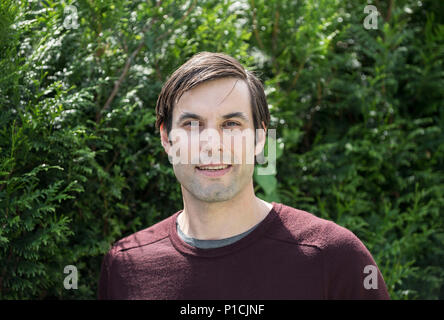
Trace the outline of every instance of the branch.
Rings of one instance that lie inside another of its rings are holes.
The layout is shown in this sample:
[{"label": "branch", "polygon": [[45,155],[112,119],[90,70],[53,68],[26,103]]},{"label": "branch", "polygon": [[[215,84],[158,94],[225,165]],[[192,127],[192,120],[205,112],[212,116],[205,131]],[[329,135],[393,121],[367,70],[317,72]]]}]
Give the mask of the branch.
[{"label": "branch", "polygon": [[[116,95],[118,92],[120,86],[124,80],[133,61],[139,52],[143,47],[145,43],[145,37],[147,32],[157,19],[153,18],[150,23],[145,26],[142,31],[143,35],[142,39],[136,49],[130,56],[127,60],[123,69],[122,73],[117,81],[115,82],[114,87],[111,93],[102,109],[97,112],[96,117],[96,124],[100,121],[102,113],[109,108]],[[194,0],[187,11],[182,17],[179,21],[179,24],[183,22],[184,19],[190,14],[192,10],[195,6],[198,0]],[[174,30],[171,27],[169,30],[155,39],[156,42],[162,39],[168,35]],[[156,7],[160,6],[161,2],[162,1],[158,1]]]},{"label": "branch", "polygon": [[272,62],[275,69],[276,76],[280,73],[279,66],[276,59],[277,45],[279,26],[278,28],[279,20],[279,15],[280,15],[278,10],[276,10],[275,15],[273,31],[272,36],[272,52],[273,50]]},{"label": "branch", "polygon": [[299,67],[298,68],[297,73],[290,86],[289,91],[291,91],[296,84],[300,76],[302,70],[305,65],[305,64],[307,60],[308,59],[304,59],[304,61],[300,63]]},{"label": "branch", "polygon": [[257,20],[255,10],[254,0],[251,0],[251,8],[253,16],[253,30],[256,40],[258,43],[259,47],[263,50],[265,49],[263,44],[259,36],[259,34],[257,28]]},{"label": "branch", "polygon": [[280,15],[278,10],[276,10],[275,15],[273,30],[272,39],[273,50],[276,51],[277,47],[277,36],[279,28],[278,26],[279,22],[279,15]]},{"label": "branch", "polygon": [[136,56],[143,46],[145,41],[141,41],[136,49],[127,60],[122,73],[118,80],[118,81],[115,82],[113,90],[110,95],[102,109],[97,112],[96,117],[96,123],[100,122],[101,114],[102,112],[108,109],[117,93],[119,89],[119,88],[123,81],[135,56]]},{"label": "branch", "polygon": [[395,1],[391,0],[390,0],[389,7],[387,11],[387,14],[385,20],[387,23],[390,20],[392,12],[393,6],[393,2]]}]

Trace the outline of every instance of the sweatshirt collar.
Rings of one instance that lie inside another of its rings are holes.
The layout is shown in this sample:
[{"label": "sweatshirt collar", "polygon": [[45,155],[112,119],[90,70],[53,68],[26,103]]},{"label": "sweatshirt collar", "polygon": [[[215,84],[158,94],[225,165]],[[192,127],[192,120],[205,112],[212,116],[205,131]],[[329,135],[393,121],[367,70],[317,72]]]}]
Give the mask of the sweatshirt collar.
[{"label": "sweatshirt collar", "polygon": [[265,233],[277,216],[281,209],[282,205],[283,204],[272,202],[272,208],[265,218],[256,226],[256,228],[244,237],[233,243],[222,247],[202,249],[190,245],[181,239],[177,232],[176,224],[178,215],[184,210],[177,211],[170,219],[168,229],[170,240],[177,251],[197,257],[212,257],[224,255],[237,251],[251,244]]}]

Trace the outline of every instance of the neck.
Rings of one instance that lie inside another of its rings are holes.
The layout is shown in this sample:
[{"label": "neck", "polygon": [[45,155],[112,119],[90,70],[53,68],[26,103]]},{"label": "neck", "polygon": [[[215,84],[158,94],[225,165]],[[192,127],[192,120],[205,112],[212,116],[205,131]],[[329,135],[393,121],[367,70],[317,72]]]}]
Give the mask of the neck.
[{"label": "neck", "polygon": [[182,187],[182,191],[184,204],[184,208],[178,217],[179,226],[186,235],[197,239],[206,240],[214,240],[227,238],[237,235],[246,231],[264,219],[271,209],[273,205],[256,197],[254,193],[253,181],[237,195],[233,198],[227,201],[217,202],[205,202],[196,198]]}]

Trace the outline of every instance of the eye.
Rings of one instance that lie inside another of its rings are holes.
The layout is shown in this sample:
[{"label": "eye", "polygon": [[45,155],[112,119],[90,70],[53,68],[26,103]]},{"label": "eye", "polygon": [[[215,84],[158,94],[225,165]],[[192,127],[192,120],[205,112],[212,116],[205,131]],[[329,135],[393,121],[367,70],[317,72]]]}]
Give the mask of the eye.
[{"label": "eye", "polygon": [[229,127],[236,127],[241,125],[237,122],[233,121],[228,121],[226,122],[225,122],[224,126]]},{"label": "eye", "polygon": [[201,125],[202,124],[198,121],[194,120],[190,121],[187,121],[182,124],[182,126],[187,127],[191,127],[196,126],[197,123],[200,127]]}]

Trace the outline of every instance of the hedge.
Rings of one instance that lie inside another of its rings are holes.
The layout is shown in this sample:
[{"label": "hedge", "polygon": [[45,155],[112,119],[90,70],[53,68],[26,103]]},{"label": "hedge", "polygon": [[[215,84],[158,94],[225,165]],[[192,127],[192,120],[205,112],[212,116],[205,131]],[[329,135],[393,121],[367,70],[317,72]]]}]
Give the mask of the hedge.
[{"label": "hedge", "polygon": [[[180,189],[155,128],[155,104],[162,85],[172,72],[195,53],[202,51],[224,52],[233,56],[259,75],[265,85],[278,147],[276,175],[254,177],[256,194],[265,200],[281,202],[333,221],[353,231],[371,251],[385,279],[392,299],[444,299],[444,293],[444,58],[444,3],[440,1],[360,1],[318,0],[296,1],[259,0],[145,1],[23,1],[3,0],[0,8],[0,299],[95,299],[102,258],[114,241],[164,219],[182,208]],[[76,265],[79,277],[77,290],[66,290],[63,285],[66,265]],[[378,9],[377,29],[367,29],[362,22],[369,17],[363,9],[371,2]]]}]

